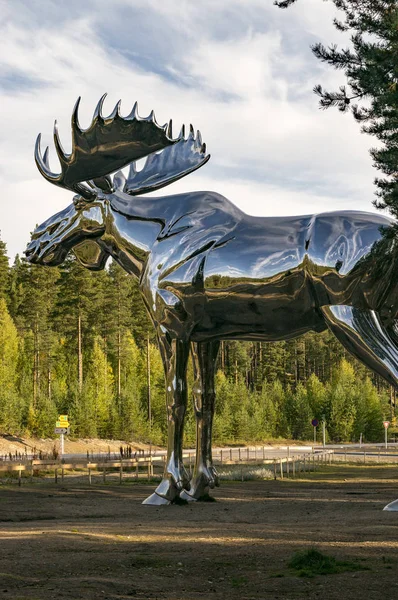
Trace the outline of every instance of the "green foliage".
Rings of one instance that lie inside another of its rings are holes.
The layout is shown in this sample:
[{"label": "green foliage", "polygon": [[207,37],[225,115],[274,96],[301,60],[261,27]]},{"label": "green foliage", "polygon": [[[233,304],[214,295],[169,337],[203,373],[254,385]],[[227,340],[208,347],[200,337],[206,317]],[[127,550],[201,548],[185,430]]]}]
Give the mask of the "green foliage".
[{"label": "green foliage", "polygon": [[367,570],[367,567],[352,561],[342,561],[330,556],[324,554],[312,547],[311,549],[295,553],[289,562],[288,567],[295,570],[300,577],[307,577],[311,578],[317,575],[325,575],[354,571]]},{"label": "green foliage", "polygon": [[17,387],[17,363],[19,346],[17,330],[8,312],[5,299],[0,297],[0,426],[3,431],[14,431],[18,429],[18,424],[20,409],[20,400]]},{"label": "green foliage", "polygon": [[0,238],[0,298],[5,298],[8,302],[9,298],[8,294],[9,286],[9,280],[10,272],[8,259],[7,254],[6,245]]},{"label": "green foliage", "polygon": [[[57,414],[69,414],[73,435],[110,437],[164,444],[166,440],[165,386],[163,366],[135,280],[114,264],[100,274],[87,271],[70,258],[61,269],[50,269],[25,263],[17,258],[8,276],[4,297],[0,301],[0,427],[2,431],[27,432],[43,437],[52,435]],[[383,437],[382,420],[391,417],[388,386],[349,357],[331,334],[326,332],[276,344],[222,342],[216,378],[217,399],[213,430],[215,443],[261,442],[271,438],[313,439],[312,418],[326,419],[328,438],[335,440],[358,440],[361,433],[365,441],[381,441]],[[185,444],[191,446],[195,444],[196,420],[190,401],[186,417]],[[193,368],[189,362],[187,378],[189,390],[193,383]],[[148,383],[150,387],[151,424],[148,420],[149,408]],[[148,340],[150,372],[148,379]]]}]

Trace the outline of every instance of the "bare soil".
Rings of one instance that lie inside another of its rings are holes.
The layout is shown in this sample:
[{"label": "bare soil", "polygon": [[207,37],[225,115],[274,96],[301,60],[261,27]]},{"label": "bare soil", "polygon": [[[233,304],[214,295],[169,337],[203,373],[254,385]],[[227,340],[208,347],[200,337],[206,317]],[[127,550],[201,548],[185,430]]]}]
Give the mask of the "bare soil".
[{"label": "bare soil", "polygon": [[[18,600],[81,599],[203,599],[207,598],[239,600],[251,599],[284,600],[315,599],[334,600],[351,599],[388,600],[398,596],[398,513],[383,512],[382,507],[398,497],[398,470],[390,466],[343,466],[336,465],[297,480],[232,483],[225,483],[213,493],[218,502],[160,507],[142,506],[141,502],[153,489],[153,485],[128,483],[87,486],[76,482],[73,477],[57,485],[52,481],[0,485],[0,597]],[[308,578],[299,576],[287,566],[294,552],[313,547],[341,561],[354,561],[360,570]]]}]

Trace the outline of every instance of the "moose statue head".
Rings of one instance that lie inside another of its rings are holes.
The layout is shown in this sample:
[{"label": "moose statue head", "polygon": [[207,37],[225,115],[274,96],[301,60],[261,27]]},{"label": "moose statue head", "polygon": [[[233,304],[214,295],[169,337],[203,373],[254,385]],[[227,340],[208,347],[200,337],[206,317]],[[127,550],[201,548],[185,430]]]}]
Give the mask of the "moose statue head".
[{"label": "moose statue head", "polygon": [[[156,331],[164,368],[168,425],[168,447],[163,480],[145,504],[168,504],[182,497],[191,502],[200,499],[219,483],[212,459],[211,439],[215,400],[214,380],[220,340],[276,341],[294,337],[309,331],[331,330],[347,350],[396,387],[398,380],[398,347],[397,256],[394,221],[382,215],[356,211],[329,212],[295,217],[255,217],[247,215],[222,196],[213,192],[193,192],[161,197],[142,197],[145,193],[155,191],[198,169],[210,159],[199,133],[195,136],[192,126],[186,138],[183,130],[173,139],[171,122],[163,126],[157,125],[153,112],[145,119],[138,116],[136,105],[127,117],[120,116],[120,102],[107,118],[102,112],[103,96],[88,129],[82,130],[78,121],[78,101],[72,115],[72,152],[64,153],[55,125],[54,142],[62,171],[58,175],[50,170],[47,148],[42,157],[39,135],[34,156],[40,172],[49,182],[74,192],[73,203],[37,228],[26,251],[26,258],[33,263],[51,266],[60,264],[71,250],[88,269],[103,269],[109,255],[129,273],[139,278],[140,291]],[[196,381],[193,386],[194,407],[197,423],[197,446],[195,467],[191,481],[183,464],[183,431],[187,397],[186,368],[191,353]],[[146,157],[142,170],[137,170],[136,161]],[[120,169],[129,165],[127,179]]]}]

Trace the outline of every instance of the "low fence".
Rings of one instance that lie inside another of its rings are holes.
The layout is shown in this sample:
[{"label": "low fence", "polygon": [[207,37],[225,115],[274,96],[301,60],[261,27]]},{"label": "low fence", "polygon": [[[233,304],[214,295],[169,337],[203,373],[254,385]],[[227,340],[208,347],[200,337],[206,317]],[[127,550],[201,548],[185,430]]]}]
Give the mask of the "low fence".
[{"label": "low fence", "polygon": [[[87,477],[87,481],[91,486],[93,479],[93,475],[101,477],[104,484],[111,475],[113,480],[117,474],[120,485],[127,474],[137,481],[141,479],[150,480],[155,477],[160,477],[163,471],[166,458],[165,454],[128,459],[110,460],[93,462],[85,460],[64,461],[58,460],[44,460],[6,461],[0,462],[0,473],[8,473],[17,476],[18,485],[22,484],[23,476],[32,480],[34,476],[53,474],[55,483],[63,480],[68,473]],[[228,452],[221,452],[214,457],[214,464],[220,468],[232,465],[265,467],[269,469],[275,478],[293,477],[314,470],[322,464],[330,464],[333,459],[333,451],[329,450],[305,453],[297,456],[289,456],[277,458],[262,458],[259,452],[238,452],[237,456],[228,450]],[[195,452],[189,452],[182,455],[186,466],[192,475],[195,458]],[[242,481],[244,477],[242,469]]]},{"label": "low fence", "polygon": [[389,452],[383,449],[379,449],[378,451],[342,451],[334,451],[334,462],[352,463],[361,464],[379,464],[398,463],[398,452]]},{"label": "low fence", "polygon": [[[334,463],[379,464],[394,463],[398,464],[398,453],[390,453],[380,450],[374,452],[340,451],[329,449],[312,448],[311,451],[292,454],[294,447],[287,448],[286,456],[267,458],[265,448],[246,448],[218,449],[214,454],[214,465],[220,469],[224,469],[227,475],[229,466],[235,466],[233,479],[237,479],[236,473],[241,473],[242,482],[246,477],[245,467],[254,467],[267,470],[273,478],[298,477],[303,474]],[[105,483],[111,477],[113,481],[118,478],[120,485],[128,474],[130,479],[149,481],[153,478],[160,478],[165,466],[166,454],[157,454],[112,460],[108,456],[98,461],[78,459],[74,460],[45,459],[0,461],[0,473],[9,473],[13,479],[17,478],[18,485],[22,485],[22,479],[43,475],[52,475],[56,484],[68,474],[82,477],[91,485],[94,477]],[[187,451],[183,456],[186,467],[192,475],[195,460],[195,451]]]}]

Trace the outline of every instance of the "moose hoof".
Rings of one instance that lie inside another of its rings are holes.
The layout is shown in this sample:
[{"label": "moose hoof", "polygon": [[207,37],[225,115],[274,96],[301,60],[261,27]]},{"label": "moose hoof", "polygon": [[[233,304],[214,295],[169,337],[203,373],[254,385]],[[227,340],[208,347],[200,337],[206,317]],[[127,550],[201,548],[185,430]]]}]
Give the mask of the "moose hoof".
[{"label": "moose hoof", "polygon": [[398,512],[398,500],[396,500],[385,506],[383,510],[385,511]]},{"label": "moose hoof", "polygon": [[206,471],[203,471],[195,477],[195,475],[191,482],[191,486],[190,490],[184,490],[180,495],[180,497],[186,500],[191,502],[196,501],[201,501],[206,500],[210,498],[209,494],[209,490],[215,487],[218,483],[217,479],[212,476],[214,474],[210,474],[206,468]]},{"label": "moose hoof", "polygon": [[167,505],[178,502],[180,494],[185,487],[189,489],[190,485],[188,481],[175,481],[171,475],[163,479],[156,489],[154,493],[150,495],[147,499],[143,501],[143,504],[148,505],[153,505],[157,506],[162,505]]},{"label": "moose hoof", "polygon": [[170,505],[171,501],[159,495],[155,492],[152,494],[141,503],[144,505],[151,505],[155,506],[166,505]]},{"label": "moose hoof", "polygon": [[180,499],[189,502],[196,502],[197,500],[197,498],[190,494],[192,493],[187,491],[188,490],[183,490],[180,495]]}]

